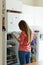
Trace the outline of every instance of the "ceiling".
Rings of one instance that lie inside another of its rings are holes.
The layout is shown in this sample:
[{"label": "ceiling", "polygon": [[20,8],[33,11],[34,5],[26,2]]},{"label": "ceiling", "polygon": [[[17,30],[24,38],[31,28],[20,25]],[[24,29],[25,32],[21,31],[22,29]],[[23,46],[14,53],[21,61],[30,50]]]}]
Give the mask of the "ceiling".
[{"label": "ceiling", "polygon": [[20,0],[24,3],[23,4],[34,6],[43,6],[43,0]]}]

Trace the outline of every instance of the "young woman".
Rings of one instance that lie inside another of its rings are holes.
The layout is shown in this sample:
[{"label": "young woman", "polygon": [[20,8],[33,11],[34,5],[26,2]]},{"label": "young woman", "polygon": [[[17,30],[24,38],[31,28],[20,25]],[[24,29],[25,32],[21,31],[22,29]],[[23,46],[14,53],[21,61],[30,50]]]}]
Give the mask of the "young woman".
[{"label": "young woman", "polygon": [[25,64],[30,63],[31,50],[31,42],[33,38],[33,35],[31,30],[27,24],[24,20],[21,20],[18,25],[21,31],[19,39],[14,35],[14,36],[19,42],[19,51],[18,49],[19,53],[19,57],[20,63],[21,65]]}]

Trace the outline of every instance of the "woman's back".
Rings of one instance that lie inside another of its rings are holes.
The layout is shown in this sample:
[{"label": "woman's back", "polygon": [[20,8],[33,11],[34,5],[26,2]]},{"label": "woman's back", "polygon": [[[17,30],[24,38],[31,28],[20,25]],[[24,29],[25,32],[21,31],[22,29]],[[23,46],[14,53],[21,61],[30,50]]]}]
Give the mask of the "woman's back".
[{"label": "woman's back", "polygon": [[25,32],[23,30],[20,34],[20,40],[19,51],[23,51],[30,52],[31,50],[30,42],[27,46],[28,41],[27,43],[27,36]]}]

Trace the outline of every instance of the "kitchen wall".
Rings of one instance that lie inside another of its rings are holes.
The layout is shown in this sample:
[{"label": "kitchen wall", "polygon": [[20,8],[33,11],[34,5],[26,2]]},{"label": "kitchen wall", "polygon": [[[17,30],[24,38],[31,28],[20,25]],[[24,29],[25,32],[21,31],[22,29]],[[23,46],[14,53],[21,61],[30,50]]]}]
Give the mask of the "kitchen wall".
[{"label": "kitchen wall", "polygon": [[42,30],[43,24],[43,7],[33,6],[23,5],[22,11],[23,13],[23,19],[26,20],[26,21],[30,27],[34,29],[35,30],[36,29],[40,31],[42,34],[43,32],[43,28]]},{"label": "kitchen wall", "polygon": [[26,22],[29,24],[27,25],[34,25],[34,15],[33,10],[34,12],[33,7],[34,6],[23,5],[22,11],[23,13],[23,19],[27,21]]},{"label": "kitchen wall", "polygon": [[34,7],[34,18],[35,26],[36,26],[40,27],[38,28],[42,34],[43,32],[43,28],[42,30],[43,24],[43,7]]}]

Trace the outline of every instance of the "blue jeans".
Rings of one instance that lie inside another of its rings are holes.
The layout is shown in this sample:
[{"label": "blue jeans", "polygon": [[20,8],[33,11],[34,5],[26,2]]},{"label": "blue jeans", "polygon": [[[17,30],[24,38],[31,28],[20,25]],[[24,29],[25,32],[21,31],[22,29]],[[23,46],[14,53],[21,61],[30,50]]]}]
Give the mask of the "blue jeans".
[{"label": "blue jeans", "polygon": [[31,53],[30,52],[20,51],[19,52],[19,57],[20,63],[21,65],[24,64],[30,63],[30,59]]}]

